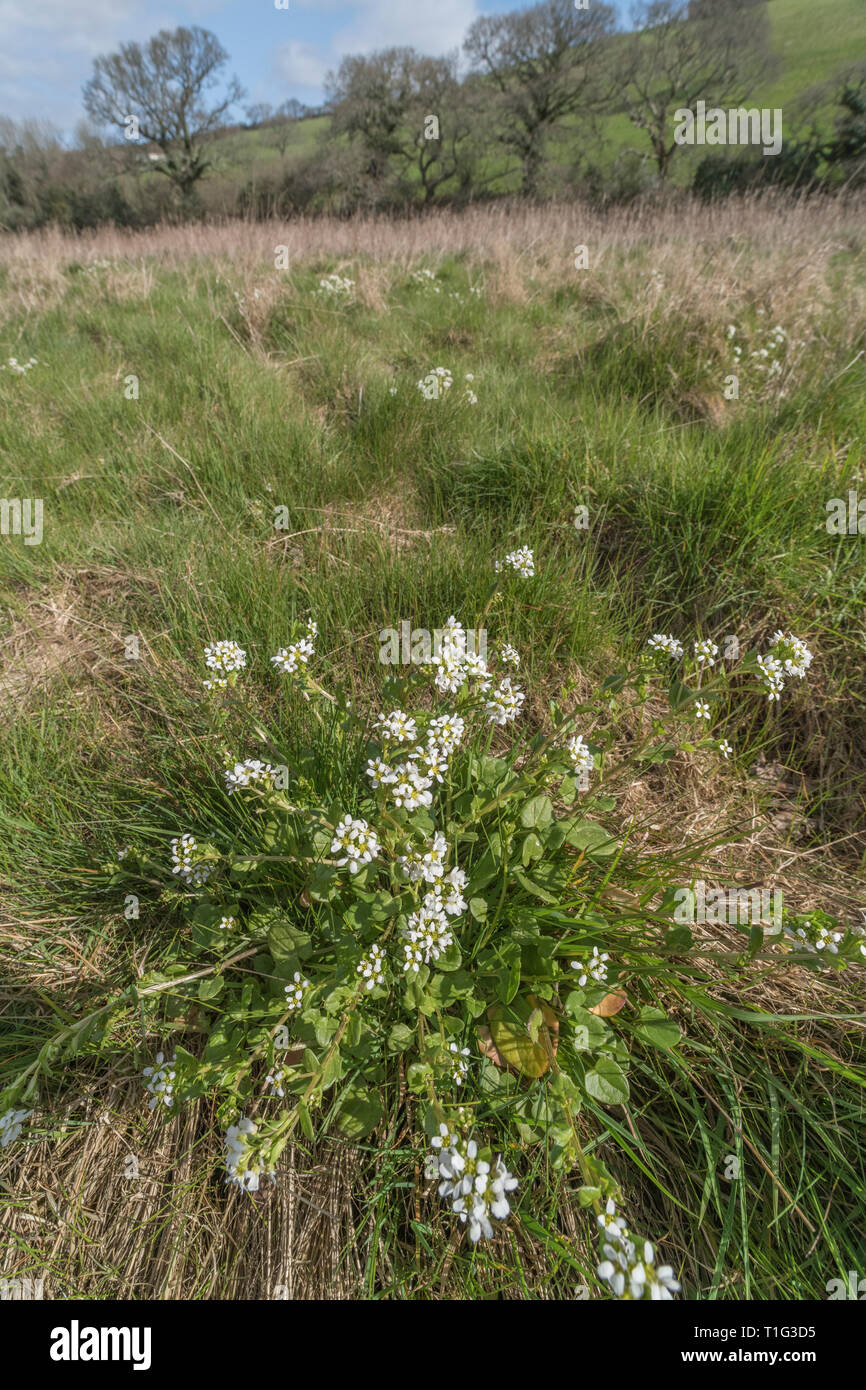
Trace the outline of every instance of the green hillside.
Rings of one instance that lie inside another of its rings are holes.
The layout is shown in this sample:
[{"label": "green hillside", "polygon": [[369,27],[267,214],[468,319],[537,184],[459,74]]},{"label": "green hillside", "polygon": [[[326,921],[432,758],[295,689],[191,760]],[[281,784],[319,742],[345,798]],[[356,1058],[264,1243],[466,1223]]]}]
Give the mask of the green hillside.
[{"label": "green hillside", "polygon": [[[849,63],[866,58],[866,3],[858,0],[790,0],[769,0],[774,50],[782,62],[782,69],[764,91],[753,93],[755,105],[785,108],[812,86],[826,80]],[[222,137],[220,144],[221,161],[234,172],[243,169],[249,179],[277,178],[282,170],[311,153],[320,134],[329,126],[327,117],[297,122],[283,160],[270,144],[267,130],[246,131]],[[602,125],[602,147],[598,152],[598,163],[608,167],[625,149],[645,149],[643,133],[635,130],[624,115],[609,117]],[[676,181],[688,181],[694,162],[706,151],[683,151]],[[557,156],[568,161],[570,141]],[[575,140],[582,123],[575,122]]]}]

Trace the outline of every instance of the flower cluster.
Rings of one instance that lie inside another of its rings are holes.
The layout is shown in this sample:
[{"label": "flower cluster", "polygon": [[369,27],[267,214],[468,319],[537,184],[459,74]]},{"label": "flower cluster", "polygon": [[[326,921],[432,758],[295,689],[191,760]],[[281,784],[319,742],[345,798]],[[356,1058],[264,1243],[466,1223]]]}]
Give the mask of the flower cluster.
[{"label": "flower cluster", "polygon": [[647,645],[652,652],[667,655],[676,660],[681,659],[684,653],[683,646],[673,635],[658,633],[652,635],[648,640]]},{"label": "flower cluster", "polygon": [[570,736],[565,744],[575,771],[579,773],[587,773],[593,770],[594,764],[594,757],[585,742],[582,734]]},{"label": "flower cluster", "polygon": [[154,1110],[161,1102],[170,1107],[173,1103],[173,1085],[175,1076],[174,1057],[171,1062],[166,1063],[163,1051],[156,1053],[155,1066],[143,1068],[143,1076],[147,1079],[145,1089],[152,1097],[148,1104],[149,1110]]},{"label": "flower cluster", "polygon": [[16,357],[9,357],[5,364],[0,364],[0,371],[9,370],[14,375],[24,375],[38,364],[38,359],[32,357],[25,363],[19,363]]},{"label": "flower cluster", "polygon": [[715,663],[715,659],[719,651],[717,644],[708,639],[701,639],[694,642],[694,654],[698,665],[702,665],[706,664],[712,667]]},{"label": "flower cluster", "polygon": [[347,299],[351,297],[355,287],[355,281],[348,277],[342,277],[335,272],[319,280],[319,289],[315,292],[321,297],[333,299]]},{"label": "flower cluster", "polygon": [[273,790],[275,771],[271,764],[263,762],[257,759],[247,759],[234,765],[233,769],[227,769],[224,774],[228,795],[232,795],[239,789],[252,786],[261,788],[265,790]]},{"label": "flower cluster", "polygon": [[225,688],[229,683],[229,679],[246,666],[246,652],[233,640],[222,640],[205,647],[204,652],[205,662],[208,668],[216,674],[203,682],[206,689],[216,689]]},{"label": "flower cluster", "polygon": [[446,367],[437,367],[430,370],[426,376],[417,382],[418,389],[426,400],[440,399],[453,386],[453,378],[451,372]]},{"label": "flower cluster", "polygon": [[403,934],[406,939],[404,947],[404,970],[412,969],[417,973],[420,963],[429,964],[440,956],[454,941],[450,923],[439,898],[434,892],[425,896],[424,903],[419,910],[409,915]]},{"label": "flower cluster", "polygon": [[[388,715],[379,715],[375,724],[383,739],[382,756],[369,759],[366,771],[375,789],[387,788],[397,806],[411,810],[432,805],[432,788],[435,782],[441,783],[448,770],[449,759],[463,734],[464,722],[459,716],[447,715],[432,719],[428,726],[425,745],[416,741],[419,737],[417,718],[400,710],[394,710]],[[395,747],[415,743],[401,762],[390,762]]]},{"label": "flower cluster", "polygon": [[434,293],[440,293],[442,288],[435,284],[437,278],[434,272],[428,269],[422,268],[410,273],[413,281],[425,288],[432,289]]},{"label": "flower cluster", "polygon": [[295,675],[308,664],[310,657],[314,655],[314,639],[318,634],[318,628],[315,621],[309,619],[305,636],[286,647],[281,647],[276,654],[270,658],[272,665],[283,674]]},{"label": "flower cluster", "polygon": [[525,694],[519,687],[513,686],[510,677],[503,677],[499,684],[491,693],[485,707],[489,718],[496,725],[503,726],[515,720],[519,714],[525,699]]},{"label": "flower cluster", "polygon": [[522,578],[527,579],[533,577],[536,572],[533,551],[526,545],[506,554],[504,561],[495,561],[495,571],[500,574],[507,565],[517,572]]},{"label": "flower cluster", "polygon": [[669,1301],[681,1288],[670,1265],[654,1266],[655,1252],[651,1242],[643,1241],[640,1251],[630,1238],[625,1219],[616,1215],[615,1203],[610,1198],[606,1204],[605,1213],[598,1216],[597,1221],[606,1238],[602,1248],[606,1258],[597,1268],[597,1274],[608,1285],[617,1298],[627,1300]]},{"label": "flower cluster", "polygon": [[787,929],[788,934],[797,948],[812,953],[820,953],[825,951],[830,955],[838,955],[838,944],[843,940],[844,933],[821,924],[814,924],[807,919],[800,927]]},{"label": "flower cluster", "polygon": [[442,693],[456,693],[468,678],[479,680],[481,690],[486,690],[491,682],[486,662],[482,656],[469,647],[466,631],[452,614],[445,625],[438,647],[430,659],[435,671],[435,686]]},{"label": "flower cluster", "polygon": [[310,984],[309,980],[301,977],[300,972],[295,971],[291,982],[284,987],[288,1009],[293,1012],[297,1012],[303,1006],[304,995]]},{"label": "flower cluster", "polygon": [[242,1117],[237,1124],[229,1126],[225,1138],[225,1158],[227,1173],[226,1181],[248,1192],[255,1192],[259,1190],[261,1179],[268,1177],[273,1181],[273,1170],[265,1165],[262,1159],[252,1151],[251,1141],[257,1132],[257,1127],[251,1119]]},{"label": "flower cluster", "polygon": [[173,838],[171,842],[172,862],[172,873],[181,877],[187,886],[198,887],[206,883],[213,870],[212,865],[201,862],[201,850],[195,838],[188,832],[179,837]]},{"label": "flower cluster", "polygon": [[357,873],[363,864],[371,862],[379,853],[379,843],[376,831],[369,826],[367,821],[361,818],[353,819],[347,813],[335,828],[330,854],[343,856],[336,861],[339,867],[348,866],[351,873]]},{"label": "flower cluster", "polygon": [[33,1111],[10,1109],[0,1117],[0,1147],[4,1148],[20,1136],[24,1121],[32,1115]]},{"label": "flower cluster", "polygon": [[385,956],[381,947],[374,943],[371,947],[369,952],[359,963],[356,970],[365,982],[365,987],[368,992],[378,985],[383,985],[385,981],[384,971],[385,963]]},{"label": "flower cluster", "polygon": [[440,1124],[440,1134],[430,1141],[435,1152],[428,1161],[428,1176],[439,1179],[439,1196],[450,1201],[452,1210],[468,1228],[469,1238],[474,1243],[493,1236],[492,1218],[502,1221],[509,1215],[510,1205],[507,1194],[517,1188],[517,1179],[508,1172],[500,1157],[490,1161],[481,1158],[475,1140],[467,1141],[450,1131],[446,1124]]},{"label": "flower cluster", "polygon": [[771,638],[768,654],[757,657],[760,676],[770,702],[778,701],[787,675],[803,679],[813,659],[813,655],[802,641],[793,635],[779,630]]}]

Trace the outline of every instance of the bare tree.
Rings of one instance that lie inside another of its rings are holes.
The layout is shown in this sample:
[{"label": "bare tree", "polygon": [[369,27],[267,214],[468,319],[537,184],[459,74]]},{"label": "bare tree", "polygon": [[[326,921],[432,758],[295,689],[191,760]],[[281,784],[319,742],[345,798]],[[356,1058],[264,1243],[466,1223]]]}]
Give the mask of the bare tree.
[{"label": "bare tree", "polygon": [[673,111],[692,109],[701,97],[711,104],[739,105],[772,70],[766,0],[646,0],[632,10],[633,32],[622,41],[621,64],[622,106],[634,126],[647,133],[659,178],[666,179],[675,150]]},{"label": "bare tree", "polygon": [[521,159],[523,193],[536,195],[546,140],[565,117],[582,109],[595,111],[605,100],[605,63],[609,39],[615,27],[615,15],[611,6],[594,1],[589,9],[577,9],[572,0],[545,0],[541,5],[504,15],[479,17],[471,26],[463,47],[475,70],[489,75],[498,94],[497,122],[500,141]]},{"label": "bare tree", "polygon": [[263,125],[273,117],[273,108],[271,104],[266,102],[254,104],[246,108],[245,113],[246,118],[249,125],[255,128]]},{"label": "bare tree", "polygon": [[93,75],[83,89],[85,107],[89,115],[100,122],[128,128],[130,117],[135,117],[142,138],[157,145],[165,157],[153,165],[186,196],[211,165],[205,154],[204,140],[223,124],[226,113],[244,94],[236,78],[231,78],[220,95],[208,99],[207,94],[221,84],[220,73],[229,57],[213,33],[195,26],[161,31],[143,46],[134,42],[123,44],[117,53],[96,58]]}]

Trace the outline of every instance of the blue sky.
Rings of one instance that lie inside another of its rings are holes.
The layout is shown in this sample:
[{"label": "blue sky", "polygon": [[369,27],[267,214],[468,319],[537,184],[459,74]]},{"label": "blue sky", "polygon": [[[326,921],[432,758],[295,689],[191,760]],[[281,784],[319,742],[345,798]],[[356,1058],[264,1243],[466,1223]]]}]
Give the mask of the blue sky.
[{"label": "blue sky", "polygon": [[[0,0],[0,114],[18,120],[37,117],[50,121],[69,134],[82,116],[81,87],[91,73],[93,57],[114,50],[121,41],[145,40],[160,29],[196,23],[215,32],[231,56],[230,70],[236,72],[248,94],[244,105],[267,100],[275,105],[292,95],[311,105],[321,102],[324,75],[344,54],[370,51],[395,44],[414,46],[426,53],[444,53],[459,46],[470,24],[477,15],[522,8],[526,0],[329,0],[289,0],[289,9],[277,11],[273,0],[117,0]],[[614,0],[621,13],[626,10],[625,0]]]}]

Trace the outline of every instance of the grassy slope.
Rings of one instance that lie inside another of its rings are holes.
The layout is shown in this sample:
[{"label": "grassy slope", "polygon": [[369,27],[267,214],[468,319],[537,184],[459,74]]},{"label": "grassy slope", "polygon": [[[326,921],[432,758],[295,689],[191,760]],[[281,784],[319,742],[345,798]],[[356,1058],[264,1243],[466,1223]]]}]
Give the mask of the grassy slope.
[{"label": "grassy slope", "polygon": [[[27,378],[0,377],[1,495],[45,498],[45,543],[0,542],[0,575],[7,612],[0,874],[13,899],[1,957],[16,990],[5,997],[0,1079],[17,1069],[46,1003],[73,1016],[129,979],[147,942],[81,875],[90,853],[109,854],[141,825],[188,829],[202,799],[216,816],[197,657],[205,640],[232,635],[261,661],[283,641],[291,613],[316,612],[329,662],[348,667],[360,691],[375,681],[376,632],[403,619],[434,628],[453,611],[470,624],[488,590],[491,558],[518,543],[535,546],[540,572],[528,603],[505,602],[490,627],[522,650],[534,721],[543,717],[543,691],[596,680],[658,629],[751,641],[789,624],[819,650],[814,679],[775,713],[755,699],[723,712],[717,727],[738,749],[734,771],[696,762],[644,787],[640,823],[685,840],[695,806],[712,816],[740,813],[748,765],[761,748],[809,776],[809,837],[842,843],[802,862],[799,902],[856,902],[862,846],[864,573],[857,538],[826,536],[823,503],[857,479],[863,426],[861,378],[845,369],[863,343],[864,244],[840,210],[758,215],[732,207],[727,215],[619,231],[593,225],[594,273],[575,277],[562,215],[551,213],[510,250],[485,223],[471,257],[432,252],[443,293],[434,297],[408,280],[399,237],[392,256],[324,254],[345,228],[311,229],[313,247],[282,277],[268,260],[277,229],[247,231],[226,260],[143,261],[145,243],[113,243],[109,268],[85,270],[76,247],[8,267],[1,353],[41,359]],[[637,1146],[645,1172],[639,1196],[631,1160],[622,1169],[649,1227],[670,1240],[691,1296],[821,1297],[825,1279],[863,1265],[854,1218],[864,1190],[855,1029],[818,1021],[766,1031],[692,1014],[689,1046],[675,1069],[642,1059],[631,1122],[599,1110],[593,1134],[609,1157]],[[591,1254],[566,1192],[539,1174],[512,1259],[451,1260],[448,1225],[426,1213],[413,1249],[402,1212],[404,1147],[385,1164],[371,1150],[348,1182],[383,1241],[363,1244],[363,1288],[421,1294],[452,1292],[571,1290]],[[142,1293],[260,1290],[262,1270],[206,1267],[201,1245],[222,1222],[198,1218],[222,1198],[207,1187],[208,1146],[151,1214],[161,1232],[165,1201],[187,1233],[180,1268],[167,1283],[136,1246]],[[730,364],[725,324],[760,344],[763,310],[805,347],[792,349],[783,396],[761,398],[759,377],[745,373],[740,404],[725,408],[718,387]],[[738,1001],[793,1014],[862,1011],[857,980],[817,982],[794,971],[775,994],[759,972],[738,990]],[[82,1223],[127,1218],[77,1179],[79,1109],[18,1183],[23,1210],[69,1161]],[[55,1289],[124,1292],[127,1258],[94,1263],[90,1242],[67,1235],[49,1265]],[[103,1072],[139,1105],[133,1053],[152,1049],[133,1017],[101,1058],[80,1064],[81,1093],[99,1095]],[[422,401],[414,382],[435,363],[476,374],[477,408]],[[314,297],[319,273],[337,267],[358,279],[358,302],[339,308]],[[718,1157],[732,1151],[749,1161],[744,1185],[722,1184]],[[278,723],[298,716],[251,680],[262,710]],[[591,532],[573,532],[574,501],[590,503]],[[47,1249],[29,1236],[18,1248],[37,1270]],[[273,504],[289,507],[289,535],[272,531]],[[143,660],[123,660],[125,634],[140,634]],[[123,399],[124,377],[139,376],[140,400]],[[784,849],[754,860],[762,878]],[[171,1153],[191,1141],[174,1128]],[[251,728],[239,757],[257,751]]]},{"label": "grassy slope", "polygon": [[[810,87],[829,78],[841,68],[866,54],[866,8],[855,0],[821,0],[819,14],[812,0],[769,0],[774,50],[782,61],[782,69],[766,89],[753,94],[752,101],[760,106],[785,108]],[[267,131],[250,131],[223,137],[216,143],[225,171],[253,180],[278,179],[284,168],[310,154],[328,123],[327,117],[297,123],[284,160],[267,144]],[[624,116],[613,116],[600,123],[603,141],[596,160],[605,169],[626,149],[649,149],[641,132],[635,130]],[[686,185],[690,180],[695,162],[707,152],[682,151],[675,166],[675,182]],[[556,156],[568,164],[574,144],[581,140],[579,129],[565,138]],[[504,181],[503,188],[516,187],[515,176]]]}]

